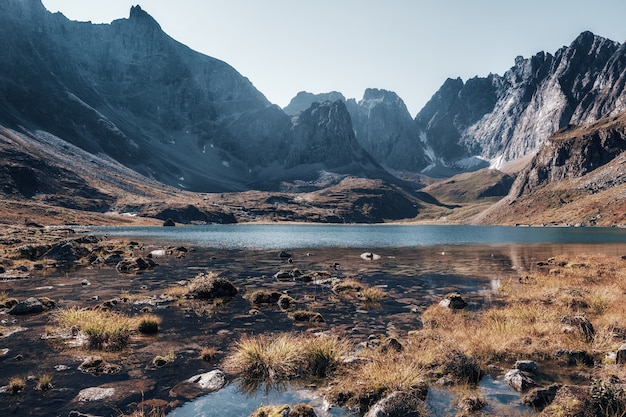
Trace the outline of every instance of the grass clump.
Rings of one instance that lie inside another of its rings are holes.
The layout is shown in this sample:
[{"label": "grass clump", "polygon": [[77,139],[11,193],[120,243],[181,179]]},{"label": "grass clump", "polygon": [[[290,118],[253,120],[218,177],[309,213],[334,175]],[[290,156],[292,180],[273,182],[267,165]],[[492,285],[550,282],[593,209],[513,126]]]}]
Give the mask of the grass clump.
[{"label": "grass clump", "polygon": [[237,342],[226,363],[227,368],[250,379],[269,380],[281,380],[295,377],[302,365],[303,346],[299,338],[292,334],[284,333],[276,335],[267,334],[255,336],[245,335]]},{"label": "grass clump", "polygon": [[322,334],[313,336],[288,333],[282,333],[273,335],[264,334],[256,336],[246,335],[237,342],[226,359],[226,367],[233,372],[248,378],[264,381],[282,381],[305,375],[320,377],[326,377],[340,366],[344,358],[352,347],[345,339],[332,335]]},{"label": "grass clump", "polygon": [[289,317],[296,322],[322,323],[326,322],[323,317],[320,313],[311,311],[303,310],[297,310],[290,314]]},{"label": "grass clump", "polygon": [[21,377],[14,377],[10,378],[6,387],[7,391],[8,392],[14,395],[18,394],[24,391],[26,387],[26,379],[25,379]]},{"label": "grass clump", "polygon": [[140,333],[148,335],[151,334],[155,334],[158,332],[160,323],[161,323],[161,319],[157,316],[153,314],[144,314],[138,319],[138,323],[137,328]]},{"label": "grass clump", "polygon": [[409,355],[397,354],[384,354],[377,351],[368,351],[363,353],[360,360],[356,362],[356,366],[351,367],[335,380],[335,384],[330,388],[329,397],[338,403],[362,410],[366,410],[374,403],[391,393],[397,391],[407,393],[424,400],[427,392],[428,369],[420,364]]},{"label": "grass clump", "polygon": [[203,348],[200,353],[200,357],[203,361],[208,362],[212,362],[215,358],[218,352],[217,348],[211,347],[207,347],[209,348]]},{"label": "grass clump", "polygon": [[307,372],[312,375],[318,377],[326,377],[338,368],[345,357],[351,351],[351,346],[346,339],[340,338],[333,335],[320,334],[309,338],[305,341],[303,352]]},{"label": "grass clump", "polygon": [[47,391],[53,388],[52,380],[53,378],[51,374],[44,374],[39,377],[37,381],[36,388],[41,391]]},{"label": "grass clump", "polygon": [[301,403],[294,406],[286,405],[277,406],[271,405],[261,407],[253,412],[249,417],[315,417],[316,415],[313,408],[309,405]]},{"label": "grass clump", "polygon": [[56,321],[62,329],[69,329],[73,334],[80,333],[86,335],[88,348],[97,350],[118,351],[126,347],[132,334],[138,332],[144,334],[156,334],[162,319],[153,314],[146,314],[136,317],[130,317],[118,312],[100,309],[83,309],[75,307],[59,310],[56,314]]}]

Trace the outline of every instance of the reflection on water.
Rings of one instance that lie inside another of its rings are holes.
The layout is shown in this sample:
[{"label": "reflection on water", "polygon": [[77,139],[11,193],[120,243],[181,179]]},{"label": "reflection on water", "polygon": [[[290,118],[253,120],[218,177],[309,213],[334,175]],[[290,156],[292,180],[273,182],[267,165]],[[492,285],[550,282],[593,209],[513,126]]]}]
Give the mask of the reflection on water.
[{"label": "reflection on water", "polygon": [[293,388],[288,390],[272,388],[259,390],[255,392],[242,393],[235,382],[217,392],[212,393],[197,399],[169,413],[167,417],[237,417],[248,416],[260,406],[306,403],[314,407],[317,417],[346,417],[356,415],[349,411],[338,407],[331,407],[317,394],[312,391],[302,388]]},{"label": "reflection on water", "polygon": [[171,227],[102,227],[93,229],[111,235],[120,235],[180,242],[190,242],[197,246],[236,249],[281,249],[326,247],[363,248],[432,246],[437,245],[499,244],[516,244],[543,243],[560,244],[583,243],[589,244],[602,243],[626,243],[626,229],[618,228],[520,227],[452,225],[454,226],[426,225],[320,225],[288,224],[272,225],[242,224],[240,225],[214,225]]},{"label": "reflection on water", "polygon": [[[561,255],[600,254],[615,256],[626,255],[626,230],[593,228],[534,228],[447,226],[380,226],[238,225],[234,226],[204,226],[165,228],[99,228],[102,233],[136,238],[149,245],[184,244],[198,249],[190,252],[185,260],[159,259],[160,267],[138,278],[149,290],[170,285],[176,280],[192,278],[199,270],[208,269],[223,274],[241,288],[273,285],[282,290],[284,284],[296,299],[313,299],[317,310],[330,322],[344,327],[356,341],[363,340],[370,334],[404,335],[415,327],[420,310],[439,301],[445,293],[459,291],[469,303],[468,309],[477,309],[496,301],[498,289],[509,280],[536,269],[538,261]],[[335,407],[329,409],[322,399],[312,391],[301,387],[241,392],[235,382],[220,391],[197,399],[171,412],[168,417],[247,416],[261,405],[310,403],[318,416],[352,416],[349,411]],[[303,271],[324,270],[330,265],[338,265],[337,274],[344,277],[354,277],[366,284],[381,286],[389,295],[377,309],[364,309],[352,306],[342,307],[327,301],[327,289],[321,286],[268,281],[285,263],[277,257],[278,249],[288,249],[293,259],[293,266]],[[530,415],[534,413],[520,404],[520,396],[499,378],[487,376],[480,383],[480,395],[489,403],[483,412],[487,415]],[[205,334],[219,334],[219,330],[227,329],[235,334],[250,325],[252,319],[240,312],[249,306],[232,302],[220,312],[220,322],[201,324]],[[432,386],[426,402],[432,416],[449,416],[458,413],[452,392]],[[290,321],[265,310],[266,320],[253,322],[257,332],[271,332],[282,326],[291,326]],[[372,252],[381,257],[376,260],[362,259],[362,252]],[[184,262],[188,276],[181,276],[179,262]]]}]

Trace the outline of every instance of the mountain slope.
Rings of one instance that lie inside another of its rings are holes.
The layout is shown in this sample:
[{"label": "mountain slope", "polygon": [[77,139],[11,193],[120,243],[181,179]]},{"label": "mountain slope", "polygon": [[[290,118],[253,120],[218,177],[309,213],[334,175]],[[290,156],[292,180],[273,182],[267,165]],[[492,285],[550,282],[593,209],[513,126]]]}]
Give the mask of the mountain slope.
[{"label": "mountain slope", "polygon": [[483,223],[503,223],[609,225],[624,224],[626,218],[626,112],[604,119],[592,124],[566,128],[560,131],[550,138],[515,181],[508,196],[474,220]]},{"label": "mountain slope", "polygon": [[[269,182],[259,180],[259,173],[269,170],[278,173],[285,170],[286,158],[293,159],[294,127],[290,117],[266,99],[250,82],[226,63],[193,51],[166,35],[155,20],[138,6],[132,7],[129,18],[102,25],[70,21],[62,15],[48,13],[39,0],[9,0],[0,4],[0,41],[5,59],[0,70],[0,123],[10,128],[46,131],[91,153],[107,155],[147,177],[184,189],[199,191],[242,191],[254,186],[267,186]],[[318,162],[329,167],[336,156],[333,152],[317,155]],[[382,168],[370,169],[364,169],[374,177],[389,176]],[[362,149],[345,148],[356,153],[342,156],[357,161]]]},{"label": "mountain slope", "polygon": [[585,31],[571,45],[562,48],[553,55],[542,52],[528,59],[517,57],[513,67],[502,76],[492,74],[484,78],[475,78],[463,83],[460,79],[447,81],[416,117],[416,122],[426,129],[429,145],[446,161],[451,162],[467,156],[478,155],[498,166],[537,151],[549,135],[570,124],[590,123],[604,117],[616,114],[626,109],[626,46],[595,35]]}]

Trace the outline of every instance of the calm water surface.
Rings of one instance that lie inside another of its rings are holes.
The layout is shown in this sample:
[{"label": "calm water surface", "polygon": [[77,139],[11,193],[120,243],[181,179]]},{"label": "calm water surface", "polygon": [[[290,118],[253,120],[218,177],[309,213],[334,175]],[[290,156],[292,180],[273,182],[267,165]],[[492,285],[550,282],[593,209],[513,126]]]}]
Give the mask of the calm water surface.
[{"label": "calm water surface", "polygon": [[451,226],[431,225],[296,225],[278,224],[274,225],[242,224],[238,225],[213,225],[170,227],[103,227],[94,229],[112,236],[122,236],[185,243],[206,247],[229,249],[282,249],[328,247],[362,248],[391,247],[408,247],[450,245],[546,243],[557,244],[595,244],[626,243],[626,228],[523,227],[455,225]]},{"label": "calm water surface", "polygon": [[[626,255],[626,228],[514,227],[484,226],[394,225],[272,225],[242,224],[171,227],[111,227],[93,228],[98,233],[135,239],[148,243],[192,245],[209,252],[216,249],[231,250],[256,250],[265,251],[288,249],[298,255],[298,249],[317,249],[316,254],[331,252],[341,256],[357,257],[361,250],[375,251],[382,255],[380,262],[358,272],[376,284],[385,283],[389,292],[397,285],[397,290],[413,300],[418,300],[418,295],[436,297],[430,293],[450,287],[463,292],[488,293],[490,285],[511,273],[531,269],[537,260],[565,253],[603,253],[609,255]],[[350,411],[336,407],[329,410],[318,395],[305,389],[262,391],[242,394],[234,382],[222,390],[196,399],[169,413],[168,417],[233,417],[246,416],[261,405],[306,402],[314,406],[319,417],[342,417],[355,416]],[[488,415],[533,415],[532,411],[519,403],[520,396],[499,378],[486,377],[480,384],[481,391],[490,404],[484,411]],[[453,416],[457,412],[451,392],[432,387],[426,402],[431,416]],[[391,312],[393,321],[404,315]],[[473,287],[482,285],[488,290],[482,292]],[[262,269],[262,261],[252,263]],[[332,248],[346,248],[334,252]],[[403,300],[399,296],[400,308]]]}]

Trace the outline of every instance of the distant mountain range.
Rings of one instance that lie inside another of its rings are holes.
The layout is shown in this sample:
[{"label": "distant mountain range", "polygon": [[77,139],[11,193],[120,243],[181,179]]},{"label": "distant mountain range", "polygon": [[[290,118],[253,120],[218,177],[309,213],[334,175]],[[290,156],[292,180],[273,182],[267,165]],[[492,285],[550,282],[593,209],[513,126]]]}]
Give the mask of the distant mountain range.
[{"label": "distant mountain range", "polygon": [[[7,138],[16,135],[74,145],[101,161],[116,162],[150,180],[184,190],[207,192],[258,190],[273,191],[311,191],[338,184],[349,176],[391,183],[410,194],[413,202],[437,200],[415,191],[423,176],[446,177],[487,167],[498,168],[541,152],[551,134],[574,125],[587,124],[626,112],[626,46],[586,32],[553,54],[541,52],[530,58],[516,57],[514,66],[502,76],[493,74],[468,80],[448,79],[413,119],[401,98],[391,91],[368,88],[360,101],[345,98],[339,91],[320,94],[300,92],[284,110],[269,102],[251,83],[228,64],[192,50],[165,34],[157,22],[139,6],[132,7],[129,18],[103,24],[70,21],[60,13],[50,14],[39,0],[8,0],[0,3],[0,40],[4,57],[0,72],[0,124]],[[37,193],[39,189],[6,164],[0,173],[6,180],[5,189]],[[529,187],[514,186],[515,192],[528,193]],[[497,185],[498,195],[508,192]]]}]

